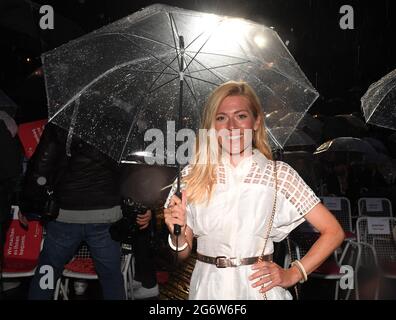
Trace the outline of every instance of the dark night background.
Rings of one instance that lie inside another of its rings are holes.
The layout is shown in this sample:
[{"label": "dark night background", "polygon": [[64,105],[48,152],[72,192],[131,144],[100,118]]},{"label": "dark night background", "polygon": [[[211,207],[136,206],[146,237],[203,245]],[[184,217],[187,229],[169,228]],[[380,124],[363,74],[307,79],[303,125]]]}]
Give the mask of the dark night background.
[{"label": "dark night background", "polygon": [[[329,120],[333,116],[353,113],[356,117],[363,119],[360,103],[360,99],[367,90],[369,86],[396,68],[396,47],[394,43],[396,27],[396,1],[386,0],[224,0],[161,0],[154,1],[110,0],[0,0],[0,87],[19,107],[15,119],[18,124],[41,119],[48,117],[45,87],[40,55],[69,41],[131,14],[139,9],[158,2],[187,9],[244,18],[273,27],[285,43],[305,74],[320,94],[319,98],[308,112],[317,116],[319,120]],[[384,142],[385,156],[391,163],[391,181],[386,181],[379,174],[370,176],[371,172],[378,173],[385,162],[376,158],[374,167],[370,167],[370,171],[361,171],[346,184],[360,191],[359,187],[371,185],[367,190],[375,192],[360,196],[386,197],[392,201],[392,205],[396,209],[396,132],[362,123],[367,130],[358,138],[369,136]],[[40,14],[38,9],[43,5],[52,5],[55,13],[55,29],[42,31],[39,27]],[[344,5],[351,5],[354,10],[354,30],[341,30],[339,23],[342,16],[339,9]],[[324,134],[315,141],[319,144],[338,136],[351,136],[353,135],[327,132],[327,139]],[[333,171],[322,170],[320,185],[327,178],[337,178]],[[314,299],[325,288],[320,286],[312,291]],[[357,196],[349,198],[356,214]],[[336,126],[328,126],[329,131],[336,131],[343,126],[336,122]],[[313,161],[303,168],[312,171]],[[392,298],[396,297],[396,287],[393,285]],[[324,155],[320,160],[324,163],[328,161]],[[344,133],[349,130],[339,130]]]},{"label": "dark night background", "polygon": [[[360,112],[360,98],[371,83],[376,81],[396,67],[396,55],[394,39],[396,5],[394,1],[386,0],[370,1],[298,0],[222,1],[187,0],[183,1],[161,1],[164,3],[190,9],[247,18],[274,27],[284,42],[289,40],[289,49],[321,96],[309,112],[331,115]],[[46,102],[43,78],[37,70],[41,65],[40,54],[70,40],[130,14],[157,1],[103,0],[37,0],[37,10],[32,10],[25,0],[0,0],[0,87],[21,107],[17,115],[17,122],[23,122],[43,118],[46,113]],[[45,4],[53,6],[55,14],[55,30],[40,31],[38,24],[40,17],[38,7]],[[339,12],[341,5],[349,4],[354,8],[355,20],[355,30],[342,30],[339,26],[339,21],[342,16]]]}]

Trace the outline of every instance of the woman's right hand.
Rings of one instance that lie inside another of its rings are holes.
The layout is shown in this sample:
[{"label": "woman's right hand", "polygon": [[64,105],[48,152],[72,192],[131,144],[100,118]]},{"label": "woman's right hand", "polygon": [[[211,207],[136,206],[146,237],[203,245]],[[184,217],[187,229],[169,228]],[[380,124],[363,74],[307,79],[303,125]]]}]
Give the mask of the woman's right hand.
[{"label": "woman's right hand", "polygon": [[168,208],[164,209],[165,222],[172,236],[174,233],[174,225],[176,224],[181,226],[181,234],[184,235],[186,228],[186,196],[185,191],[182,191],[182,199],[181,199],[175,195],[172,196],[169,203]]}]

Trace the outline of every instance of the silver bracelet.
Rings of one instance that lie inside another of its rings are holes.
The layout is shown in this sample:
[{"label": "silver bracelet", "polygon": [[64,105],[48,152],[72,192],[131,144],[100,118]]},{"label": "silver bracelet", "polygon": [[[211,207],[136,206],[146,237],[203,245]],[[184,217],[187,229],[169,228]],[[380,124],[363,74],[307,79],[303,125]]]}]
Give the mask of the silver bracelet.
[{"label": "silver bracelet", "polygon": [[170,246],[172,250],[180,252],[181,251],[185,250],[187,248],[188,244],[186,241],[181,247],[177,248],[176,247],[173,243],[171,237],[170,233],[168,236],[168,240],[169,246]]}]

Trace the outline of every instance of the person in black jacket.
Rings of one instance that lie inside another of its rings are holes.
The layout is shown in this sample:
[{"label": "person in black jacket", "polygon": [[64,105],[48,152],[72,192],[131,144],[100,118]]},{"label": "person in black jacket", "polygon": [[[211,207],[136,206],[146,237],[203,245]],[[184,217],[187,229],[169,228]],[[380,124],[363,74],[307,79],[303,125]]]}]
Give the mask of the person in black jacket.
[{"label": "person in black jacket", "polygon": [[[121,271],[120,243],[113,240],[110,235],[109,230],[110,225],[121,218],[119,183],[120,171],[116,163],[98,150],[74,136],[70,147],[71,157],[66,156],[67,132],[50,123],[46,127],[32,159],[29,163],[22,191],[21,212],[26,213],[39,212],[48,200],[48,191],[53,192],[51,197],[56,206],[52,206],[54,212],[41,212],[41,213],[58,216],[46,224],[46,234],[36,273],[32,280],[29,292],[29,299],[51,299],[57,279],[61,276],[64,266],[73,257],[82,241],[86,242],[91,253],[102,289],[104,299],[126,299]],[[49,266],[53,269],[54,280],[51,285],[43,284],[43,266]],[[148,224],[146,220],[141,225]],[[56,207],[60,208],[58,213]]]}]

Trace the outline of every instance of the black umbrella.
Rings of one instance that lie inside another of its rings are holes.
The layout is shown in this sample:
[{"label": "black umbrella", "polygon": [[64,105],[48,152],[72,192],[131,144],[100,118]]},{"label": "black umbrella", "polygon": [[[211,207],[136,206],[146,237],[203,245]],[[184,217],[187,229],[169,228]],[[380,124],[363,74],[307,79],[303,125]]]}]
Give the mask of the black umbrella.
[{"label": "black umbrella", "polygon": [[303,151],[288,151],[283,153],[283,160],[295,169],[304,180],[312,189],[317,190],[319,185],[319,180],[318,176],[319,170],[319,163],[311,152]]},{"label": "black umbrella", "polygon": [[351,114],[346,114],[344,115],[339,115],[332,117],[328,117],[325,122],[323,129],[323,137],[325,141],[333,139],[339,137],[351,137],[360,138],[364,137],[368,135],[368,128],[363,120]]},{"label": "black umbrella", "polygon": [[373,158],[377,156],[376,150],[367,142],[361,139],[352,137],[340,137],[335,139],[327,141],[317,148],[314,154],[318,155],[323,159],[327,161],[340,161],[348,163],[354,160],[359,161],[369,161]]},{"label": "black umbrella", "polygon": [[361,139],[352,137],[340,137],[335,139],[328,141],[316,149],[315,154],[318,154],[326,152],[354,152],[363,154],[367,154],[376,155],[377,153],[373,147],[367,142]]},{"label": "black umbrella", "polygon": [[289,113],[285,116],[279,120],[279,127],[290,127],[294,123],[300,119],[298,126],[299,129],[309,135],[313,139],[318,143],[322,138],[323,123],[319,119],[314,117],[308,113],[302,116],[300,113],[295,112]]},{"label": "black umbrella", "polygon": [[[272,130],[275,136],[280,137],[288,137],[282,149],[289,151],[309,151],[313,152],[316,148],[317,144],[312,138],[300,129],[294,129],[294,131],[292,127],[277,127]],[[273,148],[277,149],[276,148],[276,144],[273,144]]]},{"label": "black umbrella", "polygon": [[383,142],[375,138],[371,137],[366,137],[362,139],[369,143],[377,152],[385,154],[388,154],[388,149]]}]

